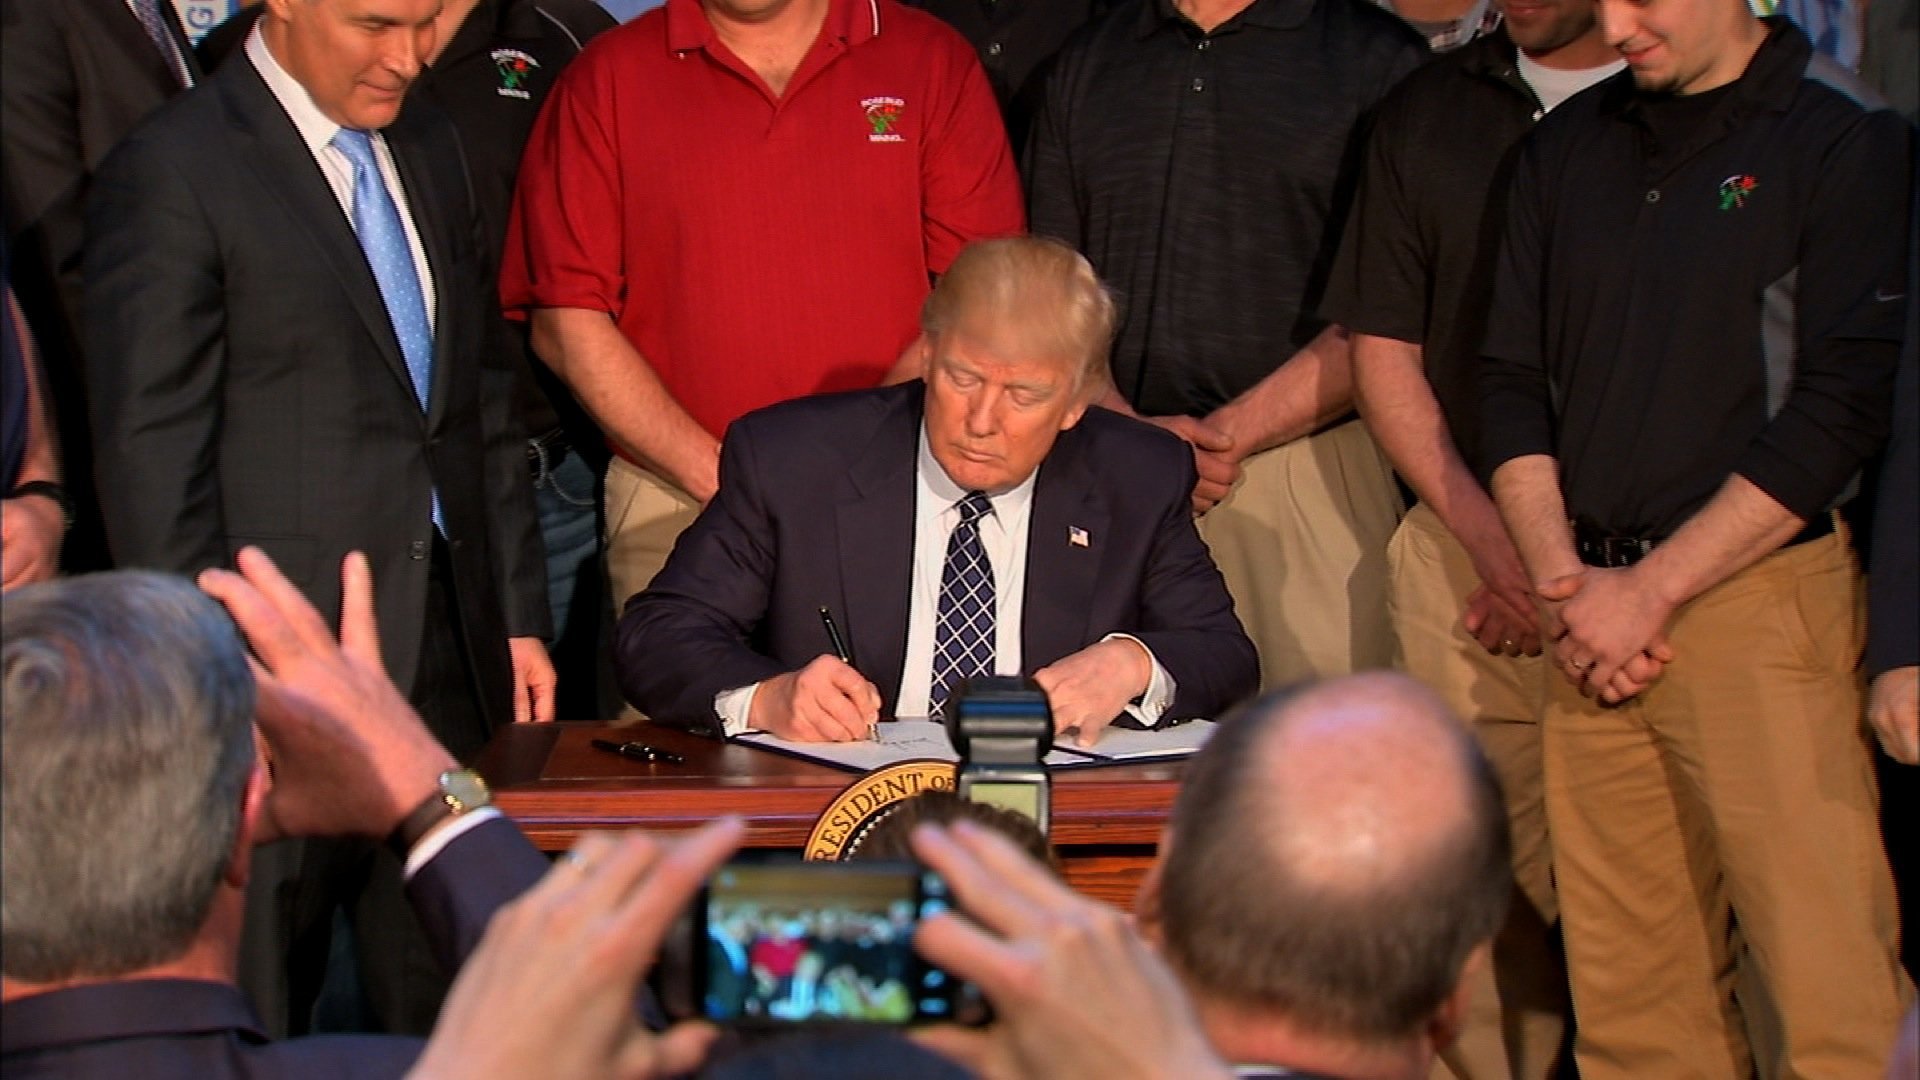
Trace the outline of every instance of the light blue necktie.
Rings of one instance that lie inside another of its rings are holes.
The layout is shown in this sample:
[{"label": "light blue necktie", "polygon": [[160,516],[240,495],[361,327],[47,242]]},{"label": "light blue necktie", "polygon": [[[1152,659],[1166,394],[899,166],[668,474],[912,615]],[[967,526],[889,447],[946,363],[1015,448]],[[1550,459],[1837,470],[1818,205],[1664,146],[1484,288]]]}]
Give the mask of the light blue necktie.
[{"label": "light blue necktie", "polygon": [[169,30],[158,5],[169,0],[131,0],[130,6],[137,19],[182,88],[191,88],[195,83],[178,44]]},{"label": "light blue necktie", "polygon": [[[423,412],[428,408],[433,366],[433,337],[427,314],[423,291],[398,210],[376,163],[371,138],[366,131],[342,128],[333,136],[332,145],[347,157],[353,167],[352,223],[375,279],[392,327],[398,341],[417,400]],[[445,534],[437,490],[433,493],[432,516],[435,526]]]},{"label": "light blue necktie", "polygon": [[993,509],[986,495],[975,490],[957,504],[961,519],[950,535],[942,575],[938,606],[929,702],[931,714],[942,716],[949,693],[963,680],[992,673],[996,652],[995,628],[996,604],[994,576],[979,534],[978,520]]}]

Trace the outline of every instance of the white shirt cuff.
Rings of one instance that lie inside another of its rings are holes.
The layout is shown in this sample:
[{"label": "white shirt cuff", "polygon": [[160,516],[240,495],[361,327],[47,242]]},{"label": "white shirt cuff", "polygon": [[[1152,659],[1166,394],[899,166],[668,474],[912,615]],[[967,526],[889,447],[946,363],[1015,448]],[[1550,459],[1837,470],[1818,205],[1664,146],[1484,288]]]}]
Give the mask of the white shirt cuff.
[{"label": "white shirt cuff", "polygon": [[1135,642],[1148,654],[1151,667],[1149,684],[1140,697],[1125,707],[1125,713],[1148,728],[1155,728],[1172,704],[1177,693],[1177,684],[1145,643],[1132,635],[1121,633],[1111,633],[1102,638],[1102,642],[1121,639]]},{"label": "white shirt cuff", "polygon": [[714,708],[722,723],[722,734],[728,738],[736,737],[750,730],[749,720],[754,697],[760,684],[756,683],[718,693],[714,700]]},{"label": "white shirt cuff", "polygon": [[434,858],[451,842],[484,822],[502,817],[501,812],[494,806],[484,806],[470,812],[457,816],[444,825],[432,831],[410,850],[403,866],[403,881],[410,881],[418,870]]}]

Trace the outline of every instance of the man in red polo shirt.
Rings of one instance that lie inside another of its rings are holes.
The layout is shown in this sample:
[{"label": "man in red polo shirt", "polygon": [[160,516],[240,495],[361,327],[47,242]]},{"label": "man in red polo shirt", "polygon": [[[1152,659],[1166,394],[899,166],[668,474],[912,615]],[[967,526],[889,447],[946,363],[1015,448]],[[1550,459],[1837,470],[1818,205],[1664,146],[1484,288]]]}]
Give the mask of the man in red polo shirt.
[{"label": "man in red polo shirt", "polygon": [[1023,231],[1022,196],[995,99],[970,46],[937,19],[889,0],[668,0],[667,5],[598,38],[563,74],[535,127],[521,171],[501,275],[504,305],[532,321],[534,347],[594,415],[617,453],[607,473],[608,560],[615,597],[620,604],[646,585],[717,484],[719,438],[732,420],[755,408],[808,393],[869,387],[881,382],[917,335],[917,314],[931,280],[972,239]]}]

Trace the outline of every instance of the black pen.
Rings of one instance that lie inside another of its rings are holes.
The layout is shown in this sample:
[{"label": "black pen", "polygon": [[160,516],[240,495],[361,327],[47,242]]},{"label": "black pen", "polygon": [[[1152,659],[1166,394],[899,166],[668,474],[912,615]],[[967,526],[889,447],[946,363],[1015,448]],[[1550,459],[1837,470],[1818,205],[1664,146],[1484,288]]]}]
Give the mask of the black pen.
[{"label": "black pen", "polygon": [[823,625],[835,654],[842,662],[852,666],[853,658],[827,606],[821,606],[818,610]]},{"label": "black pen", "polygon": [[[853,658],[831,614],[829,607],[822,605],[818,609],[822,624],[837,658],[849,666],[853,667]],[[869,722],[867,739],[878,740],[878,729],[876,724]]]},{"label": "black pen", "polygon": [[591,744],[594,748],[620,755],[629,759],[651,763],[685,764],[684,757],[676,753],[635,741],[620,743],[596,738],[591,740]]}]

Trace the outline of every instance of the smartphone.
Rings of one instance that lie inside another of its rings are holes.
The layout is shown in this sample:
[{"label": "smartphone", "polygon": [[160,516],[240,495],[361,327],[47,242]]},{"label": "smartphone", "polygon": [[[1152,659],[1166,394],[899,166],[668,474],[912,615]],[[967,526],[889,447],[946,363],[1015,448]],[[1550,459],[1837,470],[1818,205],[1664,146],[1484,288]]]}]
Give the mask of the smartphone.
[{"label": "smartphone", "polygon": [[692,997],[701,1015],[714,1022],[737,1027],[771,1027],[818,1023],[897,1024],[944,1021],[985,1022],[987,1009],[976,989],[923,960],[911,945],[919,921],[949,908],[948,887],[937,873],[909,862],[815,862],[748,854],[724,865],[702,890],[690,914]]}]

